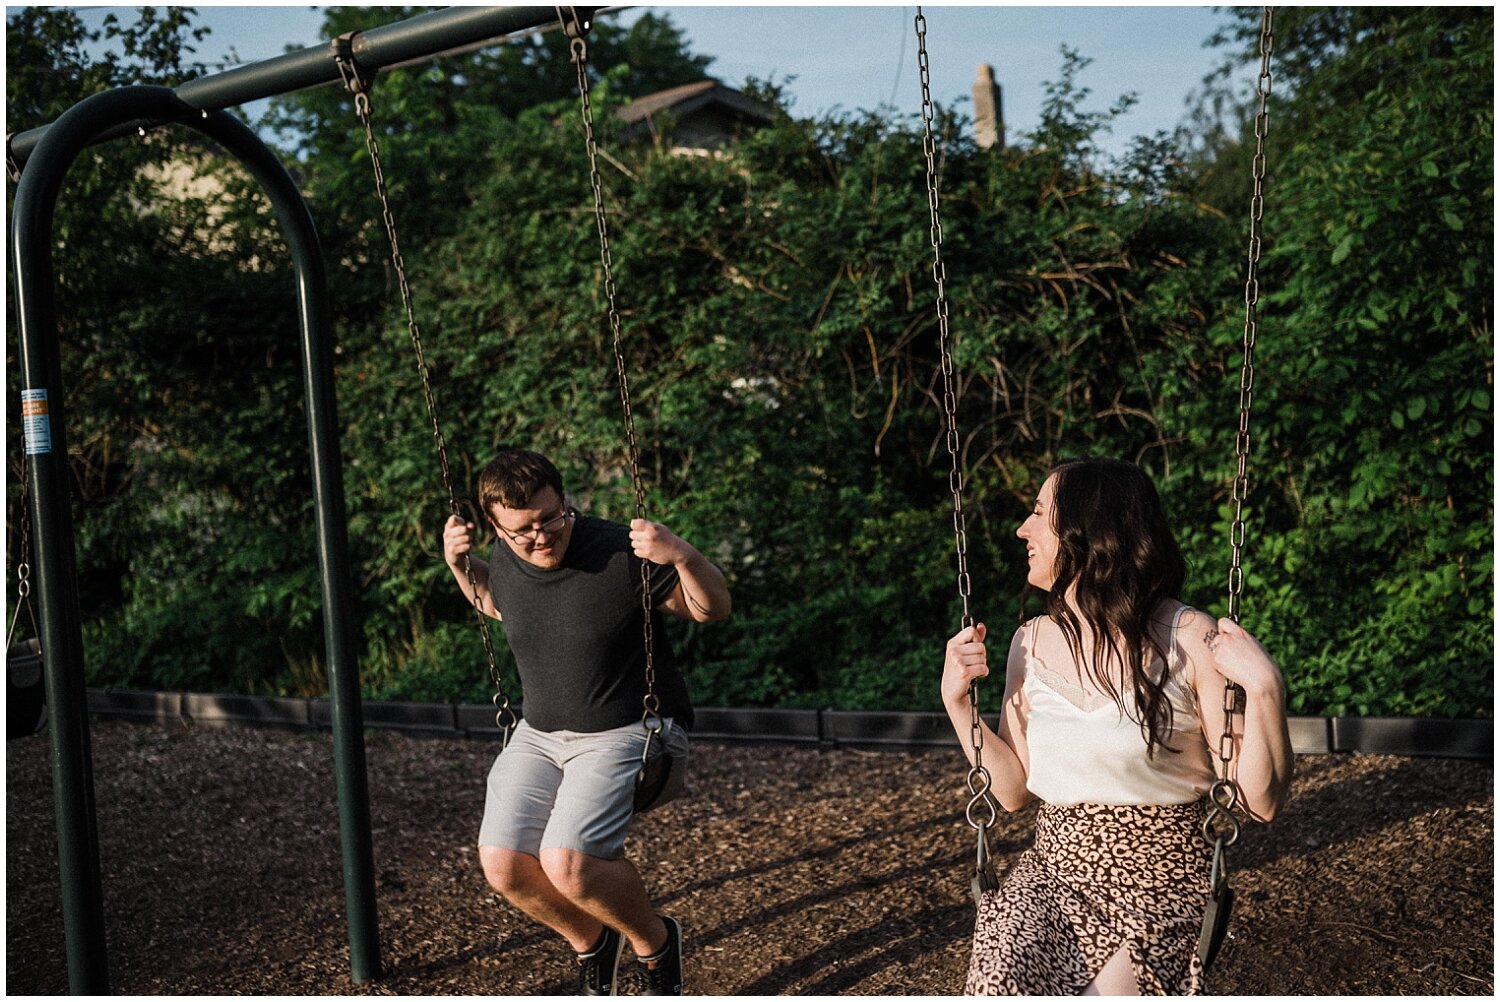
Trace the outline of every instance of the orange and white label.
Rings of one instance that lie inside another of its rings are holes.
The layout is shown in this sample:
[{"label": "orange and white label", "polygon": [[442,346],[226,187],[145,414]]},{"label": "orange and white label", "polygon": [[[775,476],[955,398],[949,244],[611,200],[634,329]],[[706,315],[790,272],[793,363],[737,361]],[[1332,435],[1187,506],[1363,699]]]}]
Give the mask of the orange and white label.
[{"label": "orange and white label", "polygon": [[26,454],[43,454],[52,452],[48,395],[46,389],[22,389],[22,410],[25,450]]}]

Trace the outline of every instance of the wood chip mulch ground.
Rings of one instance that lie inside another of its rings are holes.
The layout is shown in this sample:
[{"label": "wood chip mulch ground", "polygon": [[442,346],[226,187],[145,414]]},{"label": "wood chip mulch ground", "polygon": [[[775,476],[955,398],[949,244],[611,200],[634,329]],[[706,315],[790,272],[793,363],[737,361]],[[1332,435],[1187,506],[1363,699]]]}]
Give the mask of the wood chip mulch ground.
[{"label": "wood chip mulch ground", "polygon": [[[369,732],[367,739],[383,979],[356,986],[350,979],[331,740],[328,734],[101,721],[92,730],[111,986],[119,994],[571,994],[574,968],[563,942],[526,919],[483,886],[473,843],[494,744]],[[701,744],[695,747],[691,796],[638,820],[629,847],[663,911],[684,922],[688,991],[708,995],[953,995],[962,989],[973,918],[966,873],[974,847],[962,814],[964,773],[958,749],[904,752]],[[1494,994],[1494,783],[1491,763],[1365,755],[1300,756],[1293,801],[1274,825],[1249,829],[1231,857],[1238,897],[1230,938],[1208,983],[1214,994]],[[9,740],[6,765],[6,993],[54,994],[68,991],[47,737]],[[993,842],[1003,863],[1030,842],[1032,812],[1005,817]]]}]

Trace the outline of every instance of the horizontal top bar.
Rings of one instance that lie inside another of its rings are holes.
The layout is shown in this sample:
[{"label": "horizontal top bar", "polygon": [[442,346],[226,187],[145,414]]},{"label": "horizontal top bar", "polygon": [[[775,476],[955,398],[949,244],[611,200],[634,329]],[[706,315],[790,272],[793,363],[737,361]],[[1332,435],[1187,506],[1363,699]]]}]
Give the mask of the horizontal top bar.
[{"label": "horizontal top bar", "polygon": [[[362,69],[373,71],[487,41],[500,42],[505,36],[558,22],[556,7],[457,7],[428,13],[354,34],[352,44],[355,59]],[[205,111],[214,111],[341,80],[329,43],[314,46],[183,83],[173,91],[188,106]],[[19,169],[51,125],[7,137],[7,157]],[[99,138],[111,138],[148,123],[134,123]],[[575,8],[586,21],[603,8]]]}]

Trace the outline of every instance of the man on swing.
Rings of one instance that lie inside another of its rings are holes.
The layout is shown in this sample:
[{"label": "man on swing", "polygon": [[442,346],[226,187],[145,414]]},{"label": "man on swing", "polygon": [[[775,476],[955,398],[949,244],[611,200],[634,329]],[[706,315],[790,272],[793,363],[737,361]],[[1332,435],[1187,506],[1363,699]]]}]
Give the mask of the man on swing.
[{"label": "man on swing", "polygon": [[636,518],[627,526],[582,515],[566,504],[561,475],[549,459],[532,451],[502,450],[479,477],[480,506],[498,537],[488,564],[471,563],[477,595],[471,592],[468,567],[475,526],[453,515],[444,527],[444,557],[465,595],[486,614],[502,621],[522,679],[525,718],[491,768],[479,841],[479,858],[489,884],[518,908],[564,937],[577,954],[581,994],[615,995],[618,963],[627,940],[636,954],[641,994],[682,994],[680,923],[656,913],[636,868],[622,855],[646,734],[642,719],[646,682],[640,560],[652,562],[653,655],[662,726],[657,752],[685,758],[693,716],[687,689],[659,623],[662,611],[696,623],[726,619],[732,602],[722,573],[691,545],[659,524]]}]

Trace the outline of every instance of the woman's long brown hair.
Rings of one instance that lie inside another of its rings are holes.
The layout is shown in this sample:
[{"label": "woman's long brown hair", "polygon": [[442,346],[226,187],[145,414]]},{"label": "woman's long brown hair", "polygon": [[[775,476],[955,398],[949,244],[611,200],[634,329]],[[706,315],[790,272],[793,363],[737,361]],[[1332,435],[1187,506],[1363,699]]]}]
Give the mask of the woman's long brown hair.
[{"label": "woman's long brown hair", "polygon": [[[1173,730],[1173,711],[1164,691],[1169,656],[1149,630],[1153,615],[1164,600],[1177,598],[1186,576],[1186,563],[1169,525],[1158,494],[1150,479],[1132,463],[1106,459],[1062,460],[1049,471],[1057,477],[1050,521],[1059,539],[1055,582],[1047,596],[1045,612],[1061,629],[1073,657],[1096,685],[1113,699],[1122,711],[1140,724],[1150,756],[1160,747],[1175,751],[1166,743]],[[1071,593],[1092,634],[1092,657],[1083,657],[1081,624],[1064,598]],[[1105,668],[1113,663],[1122,665],[1135,699],[1129,705]],[[1150,674],[1148,650],[1162,670]]]}]

